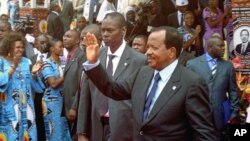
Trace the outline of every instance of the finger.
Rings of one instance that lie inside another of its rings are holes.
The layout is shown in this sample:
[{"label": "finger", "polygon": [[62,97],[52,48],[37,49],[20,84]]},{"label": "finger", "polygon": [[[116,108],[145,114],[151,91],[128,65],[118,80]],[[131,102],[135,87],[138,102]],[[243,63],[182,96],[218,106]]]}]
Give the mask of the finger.
[{"label": "finger", "polygon": [[91,34],[88,32],[86,36],[87,45],[89,45],[87,46],[91,45]]},{"label": "finger", "polygon": [[88,33],[87,33],[83,40],[85,44],[86,48],[89,44],[88,39]]},{"label": "finger", "polygon": [[90,34],[92,35],[92,38],[93,44],[97,44],[97,39],[94,34]]}]

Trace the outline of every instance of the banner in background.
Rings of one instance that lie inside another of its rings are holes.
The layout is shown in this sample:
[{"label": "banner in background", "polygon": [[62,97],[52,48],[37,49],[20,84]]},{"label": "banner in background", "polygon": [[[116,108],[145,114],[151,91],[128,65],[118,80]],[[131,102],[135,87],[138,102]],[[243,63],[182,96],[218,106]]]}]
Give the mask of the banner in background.
[{"label": "banner in background", "polygon": [[[247,116],[247,111],[249,111],[250,95],[250,0],[232,0],[232,7],[233,31],[233,42],[230,43],[229,49],[229,53],[231,57],[234,66],[236,70],[236,79],[238,87],[240,91],[240,102],[242,110],[241,108],[241,114],[246,114]],[[250,123],[250,112],[248,112],[248,115],[246,119],[246,122]]]}]

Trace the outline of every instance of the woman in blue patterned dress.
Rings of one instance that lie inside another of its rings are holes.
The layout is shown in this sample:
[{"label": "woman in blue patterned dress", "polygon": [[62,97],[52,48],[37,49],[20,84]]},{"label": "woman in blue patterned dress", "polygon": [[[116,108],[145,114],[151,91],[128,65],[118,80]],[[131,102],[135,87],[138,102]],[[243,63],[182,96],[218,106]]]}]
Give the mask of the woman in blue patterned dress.
[{"label": "woman in blue patterned dress", "polygon": [[43,112],[44,116],[44,120],[46,132],[46,136],[47,140],[52,141],[61,141],[70,140],[70,136],[68,126],[66,120],[66,118],[62,117],[61,116],[63,100],[62,98],[63,82],[63,71],[61,67],[61,62],[60,58],[63,54],[63,45],[62,41],[54,39],[53,39],[51,40],[50,40],[48,45],[51,56],[44,62],[44,65],[41,72],[41,79],[46,88],[44,94],[42,101]]},{"label": "woman in blue patterned dress", "polygon": [[22,36],[18,34],[13,32],[8,34],[3,38],[2,42],[2,46],[0,46],[0,109],[0,140],[15,141],[27,141],[31,140],[33,141],[37,141],[37,136],[34,112],[34,104],[32,98],[32,88],[37,92],[42,92],[42,89],[36,80],[35,82],[36,74],[42,66],[42,63],[37,63],[33,66],[31,72],[31,63],[29,59],[22,57],[25,51],[25,41]]}]

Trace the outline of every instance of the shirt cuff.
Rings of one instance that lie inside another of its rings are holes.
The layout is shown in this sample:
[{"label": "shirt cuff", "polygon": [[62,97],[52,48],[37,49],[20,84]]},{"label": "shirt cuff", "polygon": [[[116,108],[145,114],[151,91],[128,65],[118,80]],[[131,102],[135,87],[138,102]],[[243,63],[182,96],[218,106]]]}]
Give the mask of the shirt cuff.
[{"label": "shirt cuff", "polygon": [[92,64],[89,63],[89,61],[84,62],[82,65],[83,69],[86,71],[90,70],[96,67],[100,64],[100,60],[98,58],[98,61],[96,63]]}]

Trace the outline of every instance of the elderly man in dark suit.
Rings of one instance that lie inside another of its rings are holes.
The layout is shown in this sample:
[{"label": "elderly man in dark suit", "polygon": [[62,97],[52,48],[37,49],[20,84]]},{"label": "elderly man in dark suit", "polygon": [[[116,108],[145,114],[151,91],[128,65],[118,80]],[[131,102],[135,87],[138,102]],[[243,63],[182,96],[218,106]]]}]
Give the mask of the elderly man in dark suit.
[{"label": "elderly man in dark suit", "polygon": [[[133,140],[133,122],[131,104],[131,100],[116,101],[109,99],[103,95],[101,93],[91,81],[88,81],[85,76],[83,80],[84,85],[82,89],[80,103],[84,104],[79,108],[78,113],[84,116],[91,116],[91,127],[88,128],[86,132],[90,132],[90,140],[97,141],[118,141]],[[107,68],[107,70],[114,81],[118,81],[126,79],[128,77],[142,66],[146,64],[146,57],[142,54],[137,52],[127,45],[124,38],[126,31],[126,22],[122,14],[116,12],[107,14],[102,23],[101,27],[102,33],[102,37],[104,42],[107,47],[103,47],[100,51],[100,60],[103,67]],[[86,106],[90,106],[90,112],[79,109],[86,109]],[[84,118],[78,116],[78,120],[82,120]],[[86,126],[86,124],[81,125],[78,122],[78,126]],[[111,63],[112,61],[112,68],[110,71]],[[120,129],[124,130],[121,133]],[[111,59],[112,55],[115,57]],[[86,82],[88,86],[86,88]]]},{"label": "elderly man in dark suit", "polygon": [[[242,41],[242,43],[237,45],[236,46],[235,51],[239,54],[244,55],[248,55],[250,53],[250,49],[249,36],[249,31],[247,29],[243,29],[240,33],[240,37]],[[236,54],[235,52],[234,54]]]},{"label": "elderly man in dark suit", "polygon": [[[229,124],[236,116],[239,109],[237,89],[235,76],[235,72],[232,63],[226,61],[221,58],[225,52],[224,43],[222,39],[218,37],[212,37],[208,39],[207,44],[208,49],[206,54],[194,59],[187,62],[187,67],[205,79],[209,89],[210,103],[212,107],[214,123],[215,125],[217,138],[216,140],[220,141],[221,132],[228,120]],[[227,108],[221,106],[226,104],[227,100],[230,100],[229,110],[232,110],[231,115],[229,115],[229,119],[226,119],[226,123],[224,120],[226,114],[224,109]],[[228,92],[229,98],[227,95]]]},{"label": "elderly man in dark suit", "polygon": [[87,48],[86,49],[86,53],[88,61],[83,64],[86,73],[89,79],[107,96],[117,100],[131,99],[132,103],[133,116],[134,120],[134,128],[133,132],[135,141],[151,141],[155,140],[160,141],[164,141],[168,140],[175,141],[187,141],[191,140],[202,141],[210,141],[215,140],[214,129],[212,122],[212,117],[211,108],[209,104],[208,90],[204,80],[199,76],[179,64],[177,59],[180,54],[182,46],[182,39],[177,30],[171,27],[160,27],[154,29],[149,36],[148,41],[148,47],[147,54],[149,66],[145,66],[136,71],[128,78],[125,81],[115,82],[110,79],[100,64],[98,58],[98,46],[93,35],[89,34],[85,39]]},{"label": "elderly man in dark suit", "polygon": [[74,136],[76,131],[76,122],[77,114],[78,100],[76,95],[78,90],[82,72],[81,65],[85,60],[85,56],[83,50],[81,50],[79,46],[80,44],[80,33],[74,30],[69,30],[64,34],[63,41],[64,46],[68,52],[67,60],[66,65],[64,71],[64,76],[63,99],[64,103],[63,104],[64,108],[63,115],[67,115],[66,116],[68,120],[69,126],[71,133],[72,136]]}]

